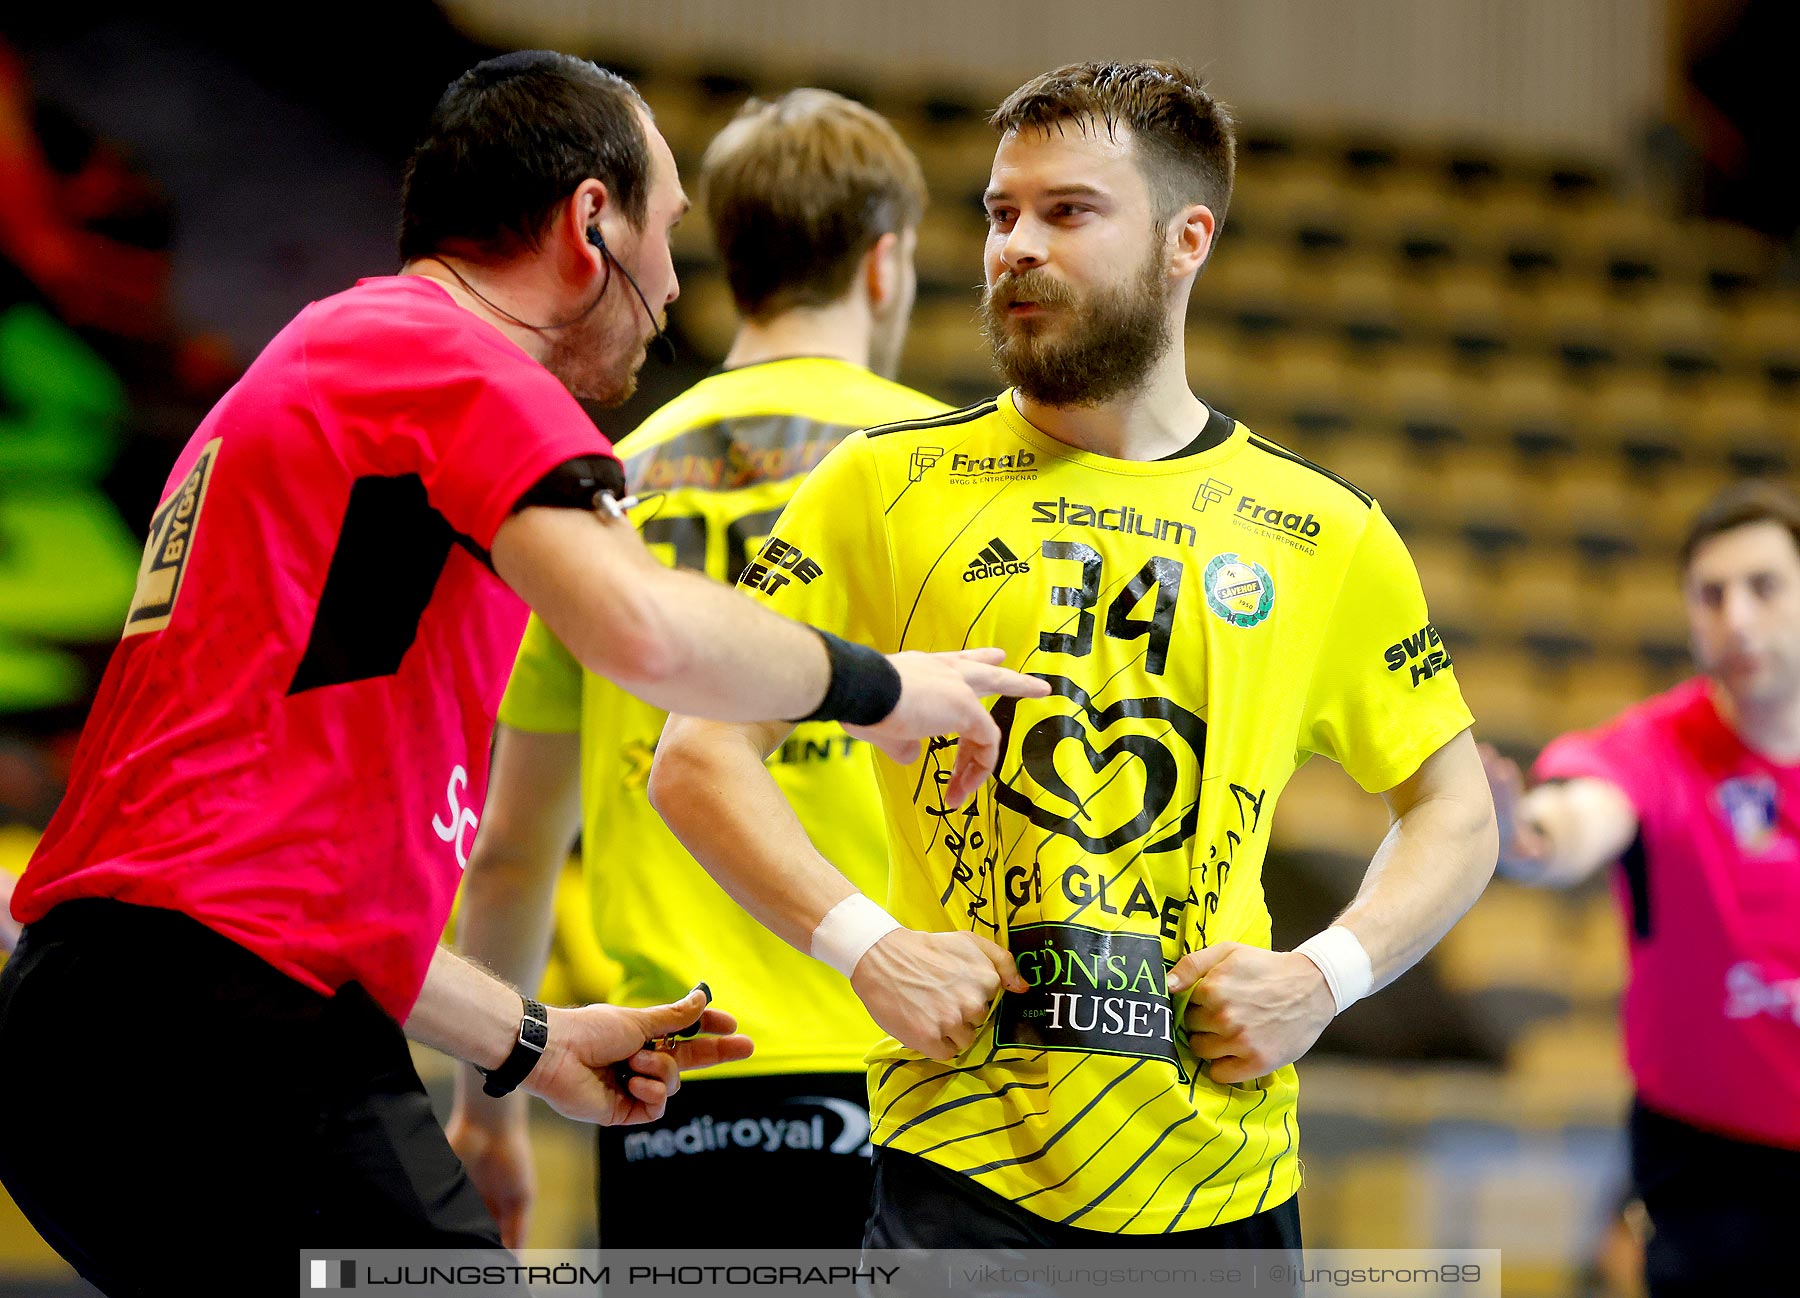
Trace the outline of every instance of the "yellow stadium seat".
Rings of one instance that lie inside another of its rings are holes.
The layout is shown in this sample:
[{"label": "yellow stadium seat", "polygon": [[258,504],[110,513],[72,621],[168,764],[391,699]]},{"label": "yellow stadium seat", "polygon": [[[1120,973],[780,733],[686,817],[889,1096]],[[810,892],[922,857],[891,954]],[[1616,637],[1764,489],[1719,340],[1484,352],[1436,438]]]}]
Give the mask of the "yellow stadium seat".
[{"label": "yellow stadium seat", "polygon": [[1363,388],[1366,414],[1380,426],[1394,427],[1414,442],[1427,445],[1464,440],[1466,428],[1480,401],[1479,388],[1453,364],[1449,354],[1440,348],[1412,348],[1398,353],[1382,364],[1367,368]]},{"label": "yellow stadium seat", "polygon": [[1521,465],[1513,454],[1486,449],[1470,449],[1447,459],[1428,500],[1430,516],[1442,526],[1458,529],[1480,545],[1520,543],[1538,531],[1536,500],[1542,489],[1542,473]]},{"label": "yellow stadium seat", "polygon": [[1779,472],[1794,466],[1796,446],[1800,446],[1800,410],[1790,403],[1773,400],[1763,379],[1735,377],[1709,384],[1704,397],[1694,409],[1689,431],[1705,452],[1745,472]]},{"label": "yellow stadium seat", "polygon": [[1297,299],[1301,292],[1295,259],[1285,251],[1264,244],[1235,247],[1207,268],[1195,288],[1192,311],[1202,319],[1233,319],[1253,327],[1289,327],[1298,319]]},{"label": "yellow stadium seat", "polygon": [[1620,332],[1627,347],[1680,373],[1697,373],[1718,367],[1724,352],[1725,319],[1708,292],[1696,285],[1678,284],[1646,289],[1617,314]]},{"label": "yellow stadium seat", "polygon": [[1566,549],[1531,547],[1510,556],[1502,566],[1503,579],[1493,590],[1488,615],[1493,623],[1510,630],[1539,652],[1551,655],[1568,654],[1592,643],[1595,631],[1590,606],[1593,580],[1587,565]]},{"label": "yellow stadium seat", "polygon": [[1416,259],[1432,259],[1454,251],[1461,244],[1461,207],[1442,180],[1411,170],[1398,170],[1369,189],[1361,213],[1369,239],[1379,239],[1384,246],[1399,250]]},{"label": "yellow stadium seat", "polygon": [[1634,549],[1642,530],[1642,519],[1653,498],[1645,482],[1626,474],[1616,459],[1589,457],[1576,458],[1558,466],[1541,484],[1537,498],[1539,514],[1548,535],[1571,543],[1588,555],[1602,557]]},{"label": "yellow stadium seat", "polygon": [[1518,448],[1528,451],[1558,450],[1590,442],[1588,426],[1581,420],[1573,386],[1567,381],[1562,366],[1542,356],[1511,356],[1497,358],[1475,384],[1479,406],[1475,416],[1476,422],[1497,437],[1510,438]]},{"label": "yellow stadium seat", "polygon": [[1567,249],[1570,265],[1598,277],[1629,278],[1632,267],[1648,268],[1665,280],[1679,280],[1692,275],[1695,259],[1693,250],[1686,246],[1670,218],[1637,202],[1600,202],[1564,210],[1560,218],[1562,245]]},{"label": "yellow stadium seat", "polygon": [[1689,457],[1689,438],[1684,430],[1686,404],[1657,370],[1630,368],[1599,378],[1581,401],[1587,412],[1587,422],[1599,442],[1618,449],[1629,459],[1642,465],[1656,465]]},{"label": "yellow stadium seat", "polygon": [[1570,361],[1583,363],[1617,359],[1619,350],[1617,308],[1609,292],[1596,281],[1582,278],[1560,278],[1537,285],[1528,298],[1532,331]]},{"label": "yellow stadium seat", "polygon": [[1507,746],[1523,748],[1540,746],[1553,733],[1559,713],[1559,702],[1554,683],[1530,658],[1516,651],[1483,648],[1455,649],[1455,674],[1474,717],[1476,736]]},{"label": "yellow stadium seat", "polygon": [[1619,649],[1660,648],[1675,654],[1687,641],[1687,623],[1676,563],[1670,558],[1658,556],[1618,565],[1616,582],[1598,591],[1590,607],[1605,633],[1606,641]]},{"label": "yellow stadium seat", "polygon": [[[1474,554],[1458,542],[1414,541],[1409,546],[1434,623],[1449,636],[1458,630],[1474,638],[1506,633],[1507,628],[1497,625],[1493,616],[1500,577],[1495,561]],[[1461,648],[1461,642],[1451,643],[1453,655]]]},{"label": "yellow stadium seat", "polygon": [[1554,265],[1560,237],[1556,211],[1542,187],[1529,181],[1497,185],[1478,202],[1471,204],[1464,221],[1470,248],[1496,266],[1507,266],[1518,272]]},{"label": "yellow stadium seat", "polygon": [[1800,378],[1800,295],[1789,287],[1759,291],[1728,319],[1728,354],[1733,364],[1742,369],[1759,368],[1789,379]]},{"label": "yellow stadium seat", "polygon": [[1329,341],[1315,338],[1278,338],[1242,351],[1242,367],[1236,386],[1243,409],[1238,413],[1254,428],[1262,418],[1310,427],[1348,427],[1359,405],[1355,372],[1346,363],[1342,347]]},{"label": "yellow stadium seat", "polygon": [[993,365],[988,345],[979,330],[977,306],[972,296],[936,298],[920,303],[915,312],[907,338],[902,378],[928,391],[940,391],[957,384],[998,388],[1001,384]]},{"label": "yellow stadium seat", "polygon": [[1390,254],[1347,254],[1322,269],[1318,277],[1322,293],[1324,314],[1334,325],[1356,341],[1385,343],[1422,329],[1437,330],[1431,295],[1423,280],[1396,262]]},{"label": "yellow stadium seat", "polygon": [[[1309,1177],[1307,1187],[1307,1212],[1312,1213],[1315,1199],[1321,1199],[1322,1237],[1328,1247],[1367,1249],[1424,1247],[1434,1242],[1433,1217],[1441,1188],[1432,1167],[1410,1152],[1373,1152],[1335,1163],[1328,1172],[1322,1170],[1316,1179]],[[1312,1238],[1310,1219],[1307,1234]]]},{"label": "yellow stadium seat", "polygon": [[1333,440],[1329,457],[1321,459],[1322,464],[1380,501],[1391,515],[1409,514],[1415,497],[1422,485],[1418,453],[1391,431],[1353,431]]},{"label": "yellow stadium seat", "polygon": [[1297,772],[1282,795],[1272,825],[1272,843],[1292,850],[1330,852],[1365,859],[1371,855],[1389,829],[1390,819],[1382,799],[1361,789],[1341,767],[1328,759],[1315,757]]},{"label": "yellow stadium seat", "polygon": [[1539,320],[1528,294],[1508,282],[1493,265],[1483,262],[1447,267],[1431,277],[1428,289],[1438,329],[1467,352],[1485,353],[1522,342],[1535,346],[1542,344],[1538,334]]},{"label": "yellow stadium seat", "polygon": [[[1716,463],[1689,463],[1667,473],[1655,484],[1653,510],[1645,519],[1646,531],[1653,539],[1667,547],[1673,548],[1681,542],[1700,510],[1727,485],[1737,478],[1723,466]],[[1675,569],[1672,561],[1667,570],[1673,577]]]},{"label": "yellow stadium seat", "polygon": [[987,227],[982,212],[962,196],[947,196],[928,207],[919,227],[917,259],[920,272],[926,278],[972,290],[983,280],[983,251]]},{"label": "yellow stadium seat", "polygon": [[1653,683],[1641,660],[1634,655],[1613,651],[1595,658],[1572,663],[1565,669],[1560,722],[1564,730],[1589,729],[1607,722],[1655,692]]},{"label": "yellow stadium seat", "polygon": [[[1509,1068],[1524,1077],[1604,1079],[1622,1077],[1623,1058],[1617,1017],[1602,1013],[1576,1013],[1565,1018],[1534,1024],[1523,1033],[1510,1050]],[[1560,954],[1551,956],[1560,964]]]},{"label": "yellow stadium seat", "polygon": [[1713,289],[1732,290],[1765,283],[1773,273],[1781,257],[1781,249],[1765,235],[1748,227],[1725,221],[1692,220],[1676,224],[1676,231],[1699,253],[1706,281]]}]

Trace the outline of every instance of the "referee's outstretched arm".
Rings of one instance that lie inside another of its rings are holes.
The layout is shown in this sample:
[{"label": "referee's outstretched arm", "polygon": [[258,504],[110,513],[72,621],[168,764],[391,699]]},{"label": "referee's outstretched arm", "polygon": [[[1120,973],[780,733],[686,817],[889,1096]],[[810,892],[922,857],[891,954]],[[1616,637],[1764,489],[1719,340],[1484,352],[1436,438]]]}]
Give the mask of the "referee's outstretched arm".
[{"label": "referee's outstretched arm", "polygon": [[710,578],[659,563],[627,520],[584,510],[532,506],[506,520],[492,545],[495,570],[524,598],[583,666],[668,712],[728,721],[839,720],[901,762],[911,761],[918,742],[937,736],[961,736],[949,797],[965,801],[992,772],[1000,735],[980,696],[1042,697],[1046,683],[1000,666],[1000,651],[883,654],[823,636],[816,629],[775,614]]},{"label": "referee's outstretched arm", "polygon": [[1553,887],[1571,887],[1622,856],[1639,833],[1639,817],[1627,794],[1611,781],[1595,777],[1549,781],[1528,790],[1520,766],[1484,743],[1480,752],[1496,805],[1500,829],[1499,872],[1518,881]]}]

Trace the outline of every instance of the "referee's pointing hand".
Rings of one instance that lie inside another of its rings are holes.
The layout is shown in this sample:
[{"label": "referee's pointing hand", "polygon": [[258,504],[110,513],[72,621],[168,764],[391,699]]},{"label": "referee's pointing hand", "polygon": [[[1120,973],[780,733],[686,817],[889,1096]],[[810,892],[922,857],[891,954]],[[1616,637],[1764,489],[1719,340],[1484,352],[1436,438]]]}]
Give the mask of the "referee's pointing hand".
[{"label": "referee's pointing hand", "polygon": [[958,735],[957,756],[944,796],[947,807],[961,808],[993,771],[999,759],[1000,731],[980,699],[984,696],[999,695],[1024,698],[1043,697],[1050,691],[1046,681],[1004,668],[1005,652],[997,647],[939,653],[902,652],[889,657],[902,679],[901,699],[885,719],[871,726],[844,726],[847,733],[872,743],[903,766],[917,760],[921,736]]}]

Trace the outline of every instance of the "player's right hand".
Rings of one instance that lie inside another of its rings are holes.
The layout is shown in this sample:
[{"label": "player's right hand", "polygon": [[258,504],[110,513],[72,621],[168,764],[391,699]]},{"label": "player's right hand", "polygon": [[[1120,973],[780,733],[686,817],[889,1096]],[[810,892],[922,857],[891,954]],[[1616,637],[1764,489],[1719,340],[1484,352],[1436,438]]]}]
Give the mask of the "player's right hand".
[{"label": "player's right hand", "polygon": [[901,700],[884,720],[871,726],[845,726],[847,733],[876,745],[893,760],[905,766],[918,759],[920,740],[941,736],[958,735],[956,760],[943,796],[947,807],[960,809],[992,773],[999,759],[1000,731],[980,699],[984,696],[1043,697],[1050,691],[1046,681],[1004,668],[1005,652],[994,647],[942,653],[905,652],[888,656],[902,678]]},{"label": "player's right hand", "polygon": [[536,1191],[535,1172],[524,1105],[508,1105],[508,1112],[491,1120],[473,1118],[460,1103],[453,1111],[445,1129],[447,1139],[500,1228],[503,1247],[515,1251],[525,1246],[530,1214]]},{"label": "player's right hand", "polygon": [[993,941],[970,932],[926,932],[902,928],[887,934],[866,952],[854,968],[851,984],[877,1024],[908,1048],[935,1059],[951,1060],[967,1049],[981,1029],[1002,986],[1015,993],[1029,990],[1010,953]]}]

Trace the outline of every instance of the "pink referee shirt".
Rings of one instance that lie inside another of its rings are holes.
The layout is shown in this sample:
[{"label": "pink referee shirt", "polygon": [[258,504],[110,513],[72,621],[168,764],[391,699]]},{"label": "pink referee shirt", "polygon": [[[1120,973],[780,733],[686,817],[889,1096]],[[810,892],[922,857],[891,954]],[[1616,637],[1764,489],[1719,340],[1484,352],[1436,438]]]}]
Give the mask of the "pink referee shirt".
[{"label": "pink referee shirt", "polygon": [[300,982],[325,993],[356,979],[398,1020],[411,1010],[450,908],[483,803],[492,722],[524,627],[526,607],[486,566],[486,548],[520,496],[557,464],[576,456],[611,455],[611,446],[555,376],[424,277],[375,278],[303,310],[205,419],[178,460],[155,516],[135,599],[82,737],[68,792],[13,898],[14,915],[28,923],[68,898],[105,897],[187,913]]},{"label": "pink referee shirt", "polygon": [[1630,969],[1623,1014],[1628,1057],[1640,1098],[1649,1107],[1708,1130],[1754,1142],[1800,1149],[1800,765],[1779,765],[1749,750],[1719,715],[1704,679],[1694,679],[1627,711],[1600,730],[1563,736],[1546,748],[1533,769],[1537,779],[1600,777],[1622,788],[1638,812],[1641,835],[1622,860],[1613,880],[1628,922]]}]

